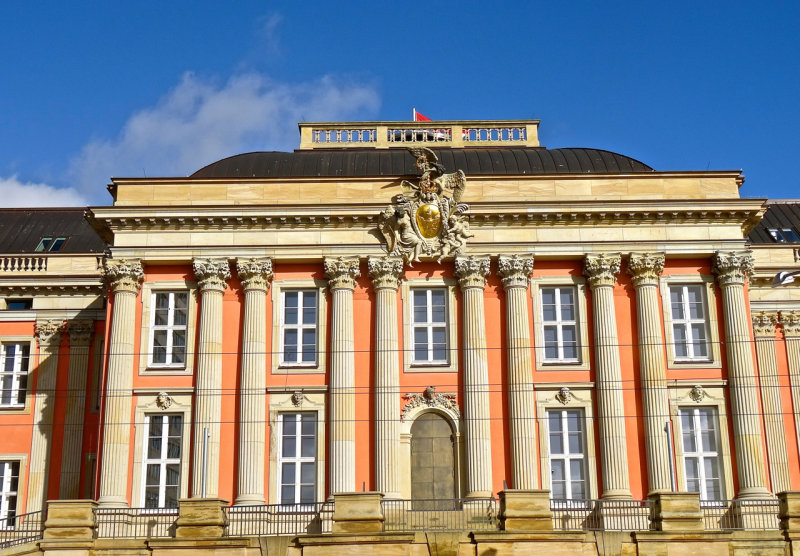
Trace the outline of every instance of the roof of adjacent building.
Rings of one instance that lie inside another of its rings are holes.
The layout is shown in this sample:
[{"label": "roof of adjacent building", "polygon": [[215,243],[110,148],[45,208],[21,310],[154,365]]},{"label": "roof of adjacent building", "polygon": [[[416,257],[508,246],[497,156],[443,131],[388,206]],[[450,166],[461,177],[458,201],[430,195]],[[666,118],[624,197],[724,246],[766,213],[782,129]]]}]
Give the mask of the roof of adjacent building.
[{"label": "roof of adjacent building", "polygon": [[0,253],[34,253],[43,237],[67,238],[57,253],[96,253],[103,252],[105,244],[84,217],[85,207],[69,208],[0,209]]},{"label": "roof of adjacent building", "polygon": [[[415,164],[415,158],[405,149],[318,149],[289,152],[255,152],[231,156],[208,165],[192,174],[191,178],[222,178],[245,177],[268,178],[317,177],[370,177],[419,175],[419,171]],[[602,174],[615,174],[652,172],[653,168],[635,159],[605,150],[582,148],[545,149],[541,148],[494,148],[472,149],[432,148],[448,173],[460,169],[468,175]]]},{"label": "roof of adjacent building", "polygon": [[767,201],[767,209],[762,220],[758,223],[748,235],[748,239],[753,243],[760,244],[774,244],[779,242],[769,232],[770,229],[792,229],[796,234],[800,235],[800,199],[793,200]]}]

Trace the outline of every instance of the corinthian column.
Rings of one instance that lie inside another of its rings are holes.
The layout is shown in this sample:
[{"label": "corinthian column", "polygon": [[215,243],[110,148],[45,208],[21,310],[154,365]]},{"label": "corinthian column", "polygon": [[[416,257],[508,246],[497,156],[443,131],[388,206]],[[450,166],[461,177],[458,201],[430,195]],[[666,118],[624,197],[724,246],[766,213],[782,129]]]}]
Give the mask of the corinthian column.
[{"label": "corinthian column", "polygon": [[781,312],[781,323],[784,334],[787,352],[791,393],[793,402],[793,412],[795,423],[795,427],[798,437],[798,445],[800,445],[800,311]]},{"label": "corinthian column", "polygon": [[769,495],[765,480],[760,420],[754,366],[751,349],[750,323],[747,314],[747,306],[744,293],[744,285],[753,269],[753,259],[749,252],[716,252],[713,269],[722,290],[729,385],[730,391],[739,485],[739,498],[757,498]]},{"label": "corinthian column", "polygon": [[240,393],[239,453],[237,505],[263,505],[265,501],[264,479],[266,419],[266,296],[273,276],[271,259],[266,258],[260,259],[246,259],[237,261],[237,272],[244,290],[244,317],[241,368]]},{"label": "corinthian column", "polygon": [[134,347],[136,298],[143,278],[143,271],[140,260],[106,260],[104,271],[105,280],[110,284],[113,296],[113,310],[108,350],[108,366],[106,376],[105,410],[103,424],[103,452],[100,464],[101,476],[99,505],[109,507],[127,507],[127,486],[129,454],[132,430],[131,421],[132,387],[135,351]]},{"label": "corinthian column", "polygon": [[26,512],[35,512],[45,509],[52,442],[53,420],[56,393],[55,391],[60,344],[62,335],[63,323],[59,321],[50,320],[35,322],[35,333],[39,347],[39,362],[37,370],[36,391],[34,401],[34,424],[32,436]]},{"label": "corinthian column", "polygon": [[396,257],[369,257],[368,270],[377,296],[376,315],[375,393],[376,421],[376,488],[387,498],[400,498],[399,460],[400,448],[400,435],[399,424],[400,414],[397,294],[400,278],[403,272],[403,260]]},{"label": "corinthian column", "polygon": [[356,284],[355,279],[360,276],[358,257],[328,257],[324,259],[325,273],[332,296],[332,319],[330,373],[330,416],[331,420],[330,477],[330,493],[355,492],[355,400],[353,294]]},{"label": "corinthian column", "polygon": [[455,271],[463,297],[464,307],[464,321],[464,395],[467,467],[467,497],[483,497],[490,496],[492,492],[492,480],[488,366],[486,348],[486,338],[483,294],[487,276],[490,270],[490,258],[486,257],[457,257],[455,261]]},{"label": "corinthian column", "polygon": [[68,392],[66,403],[59,499],[79,499],[79,481],[81,464],[85,402],[89,363],[89,347],[94,331],[94,322],[87,320],[75,320],[66,322],[70,348],[69,357]]},{"label": "corinthian column", "polygon": [[670,417],[663,348],[664,344],[661,315],[659,309],[659,294],[658,287],[659,277],[663,270],[665,258],[663,254],[631,254],[628,270],[636,290],[638,333],[638,343],[648,471],[648,484],[650,492],[672,490],[670,455],[665,426]]},{"label": "corinthian column", "polygon": [[520,257],[516,255],[510,257],[504,256],[499,257],[499,270],[506,296],[507,350],[511,449],[512,465],[512,488],[517,489],[534,489],[538,487],[537,480],[535,421],[535,403],[532,380],[531,343],[527,297],[528,283],[533,267],[533,257]]},{"label": "corinthian column", "polygon": [[603,489],[602,498],[631,498],[630,494],[625,426],[625,416],[617,329],[615,313],[613,288],[620,269],[621,257],[617,254],[586,255],[584,272],[588,278],[593,298],[593,314],[596,372]]},{"label": "corinthian column", "polygon": [[[205,496],[209,498],[217,498],[219,488],[219,458],[222,374],[223,293],[230,275],[229,262],[225,259],[194,259],[193,264],[194,274],[199,286],[201,299],[195,399],[195,407],[193,455],[193,474],[191,498],[203,497],[203,481],[205,477],[206,490]],[[206,469],[203,468],[203,450],[206,428],[209,434],[206,458]]]}]

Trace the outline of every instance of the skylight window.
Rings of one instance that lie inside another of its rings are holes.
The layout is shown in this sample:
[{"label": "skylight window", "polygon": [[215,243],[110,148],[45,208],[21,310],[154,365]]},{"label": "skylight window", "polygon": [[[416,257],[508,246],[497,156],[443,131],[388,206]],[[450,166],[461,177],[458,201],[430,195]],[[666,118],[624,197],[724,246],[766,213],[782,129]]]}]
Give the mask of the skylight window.
[{"label": "skylight window", "polygon": [[44,236],[40,241],[35,250],[37,252],[56,252],[61,250],[63,246],[66,242],[68,238],[66,237]]}]

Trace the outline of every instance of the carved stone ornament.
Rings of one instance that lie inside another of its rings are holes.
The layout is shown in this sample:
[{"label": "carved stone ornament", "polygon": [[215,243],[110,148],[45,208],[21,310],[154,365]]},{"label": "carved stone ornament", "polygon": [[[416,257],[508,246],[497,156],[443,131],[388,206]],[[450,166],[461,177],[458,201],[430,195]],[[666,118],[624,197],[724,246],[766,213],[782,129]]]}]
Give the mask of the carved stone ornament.
[{"label": "carved stone ornament", "polygon": [[297,407],[301,406],[304,400],[304,395],[302,391],[298,390],[293,392],[290,399],[293,406]]},{"label": "carved stone ornament", "polygon": [[754,260],[750,251],[743,252],[717,252],[714,258],[713,271],[717,276],[720,286],[737,285],[743,285],[753,273],[754,267]]},{"label": "carved stone ornament", "polygon": [[64,323],[62,321],[52,320],[48,320],[44,321],[37,321],[35,324],[34,332],[40,344],[46,345],[57,346],[60,342],[64,327]]},{"label": "carved stone ornament", "polygon": [[556,401],[564,405],[568,404],[574,397],[572,393],[568,387],[562,387],[559,391],[555,396]]},{"label": "carved stone ornament", "polygon": [[230,266],[227,259],[193,259],[193,271],[201,291],[208,290],[224,291],[226,287],[226,281],[231,278]]},{"label": "carved stone ornament", "polygon": [[94,333],[94,325],[93,321],[87,320],[69,320],[66,326],[69,337],[70,345],[75,346],[79,345],[84,346],[88,346],[90,342],[91,338]]},{"label": "carved stone ornament", "polygon": [[621,261],[621,256],[618,254],[589,254],[585,256],[584,273],[588,278],[589,284],[592,288],[599,286],[613,286],[620,271]]},{"label": "carved stone ornament", "polygon": [[529,278],[532,272],[534,261],[532,256],[524,256],[514,255],[512,256],[500,256],[498,260],[498,274],[501,276],[503,287],[507,289],[514,287],[518,287],[527,288]]},{"label": "carved stone ornament", "polygon": [[405,420],[410,411],[418,407],[440,408],[454,413],[457,417],[460,416],[460,411],[456,402],[456,395],[452,393],[437,394],[435,390],[435,386],[428,386],[422,394],[416,393],[408,394],[404,397],[410,401],[404,406],[400,420]]},{"label": "carved stone ornament", "polygon": [[250,258],[248,259],[237,259],[236,263],[237,273],[244,290],[261,290],[268,291],[273,277],[273,270],[271,258]]},{"label": "carved stone ornament", "polygon": [[664,267],[665,257],[663,253],[631,253],[628,267],[628,272],[632,279],[634,286],[651,285],[657,285],[660,276]]},{"label": "carved stone ornament", "polygon": [[800,311],[781,312],[781,322],[782,328],[786,337],[793,337],[795,338],[800,337]]},{"label": "carved stone ornament", "polygon": [[103,272],[103,277],[106,283],[111,287],[114,292],[123,291],[138,293],[141,284],[144,278],[143,269],[141,263],[138,259],[108,259],[104,261]]},{"label": "carved stone ornament", "polygon": [[373,282],[373,286],[376,290],[386,288],[397,290],[403,273],[403,268],[404,264],[402,259],[398,257],[385,256],[383,257],[370,257],[368,260],[368,273]]},{"label": "carved stone ornament", "polygon": [[423,173],[416,184],[405,180],[400,184],[404,192],[394,197],[391,205],[379,215],[378,227],[386,242],[387,253],[400,257],[410,265],[423,259],[440,261],[465,253],[467,239],[471,237],[467,215],[470,206],[460,202],[466,187],[465,174],[460,170],[446,175],[435,153],[427,148],[408,148],[409,152],[416,158],[416,165]]},{"label": "carved stone ornament", "polygon": [[775,332],[775,327],[778,321],[778,316],[777,312],[762,311],[752,313],[753,330],[756,337],[767,338],[771,339],[774,338]]},{"label": "carved stone ornament", "polygon": [[355,279],[360,277],[360,260],[356,257],[326,257],[323,262],[326,277],[329,283],[330,290],[343,289],[354,290],[356,285]]},{"label": "carved stone ornament", "polygon": [[701,385],[696,385],[692,387],[689,393],[689,398],[693,400],[694,402],[699,403],[703,400],[706,395],[707,395],[704,389]]},{"label": "carved stone ornament", "polygon": [[490,271],[490,260],[488,256],[480,257],[458,257],[455,261],[455,274],[459,282],[460,289],[471,288],[484,288],[486,283],[486,277]]},{"label": "carved stone ornament", "polygon": [[162,392],[158,393],[156,397],[156,405],[159,409],[163,410],[167,410],[172,406],[173,402],[173,398],[166,392]]}]

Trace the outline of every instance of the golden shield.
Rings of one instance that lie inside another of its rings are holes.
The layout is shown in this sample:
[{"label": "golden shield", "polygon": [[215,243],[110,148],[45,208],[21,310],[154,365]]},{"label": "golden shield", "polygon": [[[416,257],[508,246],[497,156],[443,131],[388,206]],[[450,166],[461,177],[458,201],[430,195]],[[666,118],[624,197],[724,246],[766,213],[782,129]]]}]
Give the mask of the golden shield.
[{"label": "golden shield", "polygon": [[440,210],[438,206],[434,204],[424,204],[419,206],[416,213],[416,222],[423,237],[428,238],[433,238],[439,233],[441,226],[441,221]]}]

